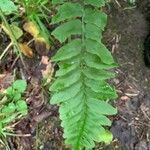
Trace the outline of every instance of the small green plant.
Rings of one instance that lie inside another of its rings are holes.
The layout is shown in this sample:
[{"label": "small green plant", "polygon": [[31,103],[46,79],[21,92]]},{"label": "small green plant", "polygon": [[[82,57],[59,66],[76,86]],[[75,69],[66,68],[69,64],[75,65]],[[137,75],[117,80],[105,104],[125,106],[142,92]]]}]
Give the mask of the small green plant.
[{"label": "small green plant", "polygon": [[107,22],[107,15],[102,12],[102,6],[104,6],[106,2],[105,0],[82,0],[76,1],[56,0],[52,0],[53,6],[57,9],[57,13],[53,16],[52,20],[52,24],[58,24],[58,27],[51,33],[63,46],[59,49],[57,53],[52,59],[53,61],[58,62],[59,69],[56,73],[57,78],[51,86],[49,90],[54,92],[54,93],[50,101],[51,104],[57,104],[59,107],[60,118],[62,121],[61,125],[64,129],[64,133],[63,136],[67,145],[71,145],[73,150],[80,150],[84,148],[89,149],[94,148],[96,142],[102,142],[109,143],[112,139],[112,135],[104,126],[111,126],[111,121],[105,116],[109,115],[113,115],[117,113],[117,110],[107,103],[111,99],[115,99],[117,95],[114,87],[108,84],[107,80],[115,77],[115,74],[108,70],[117,66],[114,61],[109,51],[101,41],[102,37],[102,33]]},{"label": "small green plant", "polygon": [[15,134],[13,134],[13,128],[11,126],[12,123],[17,119],[21,118],[26,115],[27,115],[28,111],[26,102],[25,101],[22,96],[23,93],[25,92],[27,85],[25,80],[16,80],[11,86],[7,88],[3,94],[1,94],[0,107],[0,141],[3,141],[4,137],[5,139],[7,135],[14,135],[15,137]]}]

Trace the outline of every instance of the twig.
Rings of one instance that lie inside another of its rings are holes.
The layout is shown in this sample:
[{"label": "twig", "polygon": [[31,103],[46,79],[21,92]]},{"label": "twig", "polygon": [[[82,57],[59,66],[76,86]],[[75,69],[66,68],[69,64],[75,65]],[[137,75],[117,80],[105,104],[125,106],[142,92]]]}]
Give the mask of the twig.
[{"label": "twig", "polygon": [[2,60],[2,59],[6,53],[13,44],[11,41],[10,43],[3,52],[0,56],[0,60]]},{"label": "twig", "polygon": [[121,7],[120,2],[119,4],[118,0],[115,0],[116,4],[120,7]]},{"label": "twig", "polygon": [[33,38],[26,44],[29,45],[36,39]]},{"label": "twig", "polygon": [[17,56],[11,66],[11,70],[13,68],[17,61],[19,57],[20,56]]},{"label": "twig", "polygon": [[4,132],[6,135],[19,137],[30,137],[32,135],[30,134],[15,134],[7,132]]}]

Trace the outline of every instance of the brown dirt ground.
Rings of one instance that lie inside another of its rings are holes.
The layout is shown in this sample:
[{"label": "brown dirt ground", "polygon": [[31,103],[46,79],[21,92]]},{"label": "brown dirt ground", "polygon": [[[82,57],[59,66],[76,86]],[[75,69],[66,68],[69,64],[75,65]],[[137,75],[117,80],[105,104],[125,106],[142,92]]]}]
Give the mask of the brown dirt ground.
[{"label": "brown dirt ground", "polygon": [[115,71],[118,73],[118,77],[114,81],[116,84],[119,96],[117,101],[114,102],[117,107],[119,112],[118,117],[114,121],[111,129],[114,135],[119,141],[122,146],[121,150],[122,149],[131,150],[150,150],[150,117],[149,119],[150,111],[150,92],[149,94],[150,86],[150,69],[145,66],[143,59],[143,48],[144,50],[143,44],[146,37],[149,31],[149,25],[146,19],[146,8],[148,4],[148,1],[138,1],[137,8],[130,8],[124,1],[120,2],[120,6],[113,3],[110,8],[111,8],[109,17],[109,21],[108,28],[105,34],[107,40],[106,40],[115,57],[120,65],[120,67]]}]

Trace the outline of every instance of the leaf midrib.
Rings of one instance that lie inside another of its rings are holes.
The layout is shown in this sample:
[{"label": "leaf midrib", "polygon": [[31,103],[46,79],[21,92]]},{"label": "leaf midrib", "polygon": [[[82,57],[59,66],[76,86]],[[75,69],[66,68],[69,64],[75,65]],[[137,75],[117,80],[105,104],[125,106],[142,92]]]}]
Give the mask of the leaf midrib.
[{"label": "leaf midrib", "polygon": [[86,52],[85,39],[85,23],[84,19],[85,15],[84,1],[82,5],[83,6],[82,21],[82,32],[81,39],[82,45],[80,57],[80,64],[81,76],[82,86],[84,93],[83,100],[84,106],[84,110],[83,110],[84,112],[82,117],[80,118],[83,118],[83,122],[81,126],[77,142],[75,146],[75,150],[80,150],[81,146],[80,142],[83,135],[84,129],[86,124],[87,116],[87,108],[88,110],[87,101],[86,89],[85,78],[84,71],[85,67],[87,67],[86,63],[84,61],[84,56]]}]

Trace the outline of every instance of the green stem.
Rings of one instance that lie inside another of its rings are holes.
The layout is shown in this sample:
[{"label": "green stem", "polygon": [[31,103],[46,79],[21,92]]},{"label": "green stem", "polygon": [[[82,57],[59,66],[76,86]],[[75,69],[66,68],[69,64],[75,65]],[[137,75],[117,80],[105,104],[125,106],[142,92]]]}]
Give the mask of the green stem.
[{"label": "green stem", "polygon": [[[81,64],[80,62],[81,74],[81,78],[83,79],[81,79],[83,87],[83,91],[84,91],[86,90],[85,79],[84,80],[85,77],[83,73],[84,71],[85,64],[84,60],[85,50],[85,24],[84,19],[85,15],[84,6],[85,8],[84,3],[83,1],[82,4],[83,8],[82,23],[82,40],[81,38],[82,42],[81,56],[80,58]],[[87,107],[86,102],[87,98],[86,93],[84,93],[83,104],[84,102],[84,107],[83,112],[84,110],[83,115],[83,120],[80,131],[78,138],[77,145],[76,143],[75,150],[80,150],[81,146],[80,148],[80,143],[84,130],[87,118],[87,112],[86,114],[87,110]]]}]

